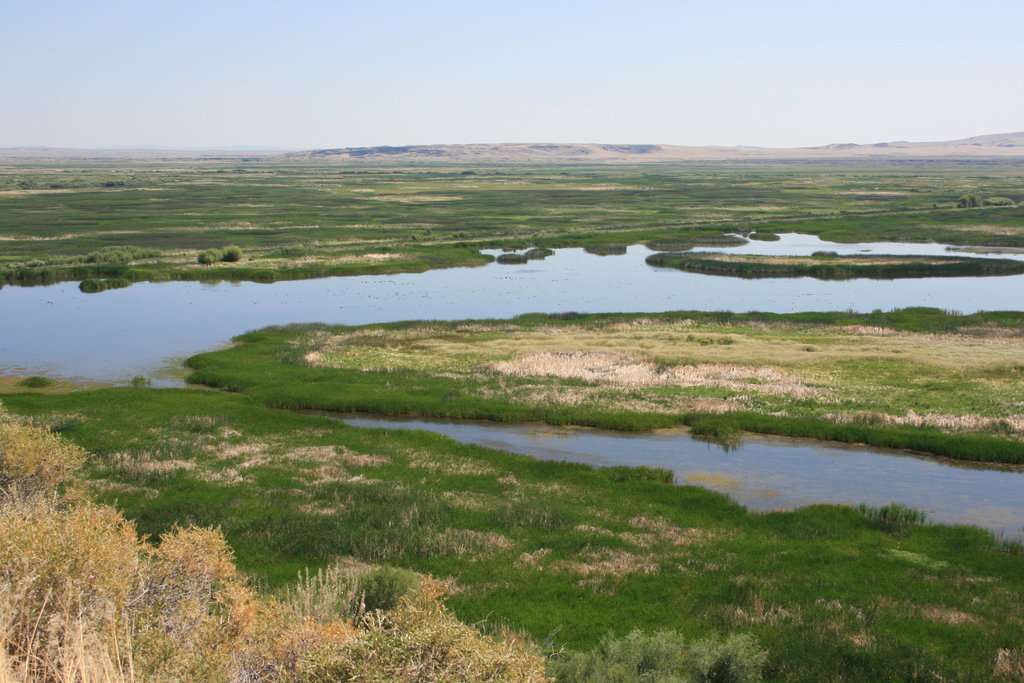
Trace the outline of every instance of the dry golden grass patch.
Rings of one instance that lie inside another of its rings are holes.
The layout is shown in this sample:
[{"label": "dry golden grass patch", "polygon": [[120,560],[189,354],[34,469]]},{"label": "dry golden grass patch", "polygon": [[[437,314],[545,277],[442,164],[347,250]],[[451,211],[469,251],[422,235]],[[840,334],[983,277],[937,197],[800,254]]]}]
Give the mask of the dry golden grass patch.
[{"label": "dry golden grass patch", "polygon": [[449,528],[432,536],[430,544],[435,552],[446,555],[469,555],[476,556],[510,550],[515,546],[514,542],[506,536],[493,532],[483,532],[466,529]]},{"label": "dry golden grass patch", "polygon": [[540,563],[541,560],[552,552],[550,548],[541,548],[531,552],[523,552],[514,563],[514,567],[519,569],[528,567],[542,570]]},{"label": "dry golden grass patch", "polygon": [[946,624],[952,626],[960,626],[966,624],[981,622],[980,618],[975,615],[969,614],[956,609],[936,606],[927,606],[921,608],[920,612],[923,617],[929,620]]},{"label": "dry golden grass patch", "polygon": [[641,555],[621,550],[603,549],[578,554],[576,560],[568,560],[552,563],[550,568],[586,577],[594,576],[618,578],[631,574],[654,574],[660,572],[660,565],[653,555]]},{"label": "dry golden grass patch", "polygon": [[803,398],[820,395],[824,390],[803,384],[781,369],[774,367],[711,363],[665,367],[639,357],[612,352],[592,351],[543,351],[517,357],[513,360],[492,362],[485,367],[497,373],[519,377],[544,376],[610,384],[624,388],[644,388],[662,386],[723,388],[735,391],[752,391],[756,393],[779,394]]},{"label": "dry golden grass patch", "polygon": [[1018,648],[1011,648],[999,649],[996,653],[993,674],[994,679],[998,680],[1017,681],[1024,681],[1024,645]]},{"label": "dry golden grass patch", "polygon": [[437,473],[449,475],[477,475],[484,476],[497,474],[496,470],[491,466],[481,461],[452,457],[441,457],[436,454],[421,452],[410,452],[408,455],[407,466],[414,469],[424,469],[432,473]]},{"label": "dry golden grass patch", "polygon": [[[616,354],[668,365],[695,365],[713,363],[760,366],[775,365],[786,367],[864,359],[897,359],[952,368],[983,368],[1018,363],[1024,351],[1024,340],[1019,336],[994,335],[987,329],[976,335],[965,329],[959,334],[934,335],[897,332],[884,328],[861,326],[814,328],[792,324],[754,322],[738,326],[698,324],[691,320],[664,322],[643,318],[594,326],[571,325],[522,328],[509,323],[495,326],[469,323],[456,328],[457,337],[437,326],[425,325],[401,330],[361,329],[338,335],[310,334],[306,341],[313,363],[325,363],[325,354],[353,351],[352,360],[360,357],[357,347],[362,340],[375,337],[394,355],[391,360],[398,367],[401,361],[421,368],[425,358],[411,359],[404,354],[427,357],[433,366],[461,367],[469,356],[484,364],[538,354],[576,352]],[[809,344],[819,348],[812,356],[806,350]],[[344,365],[341,357],[331,361]]]},{"label": "dry golden grass patch", "polygon": [[678,546],[706,542],[722,536],[724,531],[715,529],[693,528],[682,528],[661,517],[649,518],[645,516],[636,516],[629,521],[630,525],[648,532],[654,536],[658,541],[666,542]]},{"label": "dry golden grass patch", "polygon": [[130,476],[167,475],[179,471],[191,471],[197,468],[195,462],[177,459],[158,459],[147,453],[132,453],[121,451],[110,456],[111,463]]},{"label": "dry golden grass patch", "polygon": [[506,503],[491,495],[464,491],[453,491],[449,490],[442,493],[442,498],[453,505],[470,511],[491,510],[497,505],[505,505]]},{"label": "dry golden grass patch", "polygon": [[885,413],[862,411],[846,414],[825,414],[824,418],[840,423],[866,422],[886,426],[903,426],[930,427],[948,431],[1006,431],[1016,433],[1024,433],[1024,414],[1013,415],[999,418],[986,417],[974,414],[963,415],[941,414],[919,414],[912,410],[903,415],[894,415]]}]

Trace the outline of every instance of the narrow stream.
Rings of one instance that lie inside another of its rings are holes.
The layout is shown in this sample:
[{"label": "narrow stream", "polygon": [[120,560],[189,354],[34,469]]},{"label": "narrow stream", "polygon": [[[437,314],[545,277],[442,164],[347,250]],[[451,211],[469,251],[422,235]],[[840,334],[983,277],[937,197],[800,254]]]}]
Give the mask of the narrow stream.
[{"label": "narrow stream", "polygon": [[991,467],[875,449],[747,434],[737,449],[727,449],[691,437],[688,431],[680,429],[636,434],[584,428],[566,428],[535,424],[514,424],[341,415],[332,415],[353,426],[389,429],[420,429],[441,433],[460,441],[546,459],[570,461],[594,465],[659,466],[673,471],[679,484],[697,485],[726,494],[752,511],[788,510],[817,503],[883,506],[896,501],[926,512],[929,520],[947,524],[968,524],[988,529],[1008,539],[1024,540],[1024,467]]}]

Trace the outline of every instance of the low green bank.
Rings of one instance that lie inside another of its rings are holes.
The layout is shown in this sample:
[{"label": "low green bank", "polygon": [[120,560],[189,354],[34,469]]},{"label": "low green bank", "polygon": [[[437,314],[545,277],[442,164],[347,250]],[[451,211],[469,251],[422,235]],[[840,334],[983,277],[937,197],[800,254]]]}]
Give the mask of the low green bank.
[{"label": "low green bank", "polygon": [[857,278],[886,279],[1012,275],[1024,273],[1024,262],[1010,259],[976,258],[945,256],[895,256],[835,255],[812,257],[793,257],[710,254],[685,254],[668,252],[649,255],[646,260],[647,265],[671,268],[703,274],[747,278],[778,278],[811,277],[823,280],[844,280]]},{"label": "low green bank", "polygon": [[959,316],[927,308],[871,314],[734,315],[687,312],[660,315],[526,316],[514,320],[411,323],[359,327],[295,326],[268,329],[239,336],[235,347],[189,358],[190,382],[228,389],[278,408],[492,420],[507,422],[535,421],[637,431],[687,424],[700,433],[728,440],[745,431],[830,440],[912,450],[965,460],[1024,464],[1020,405],[1024,399],[1022,314],[996,313]]}]

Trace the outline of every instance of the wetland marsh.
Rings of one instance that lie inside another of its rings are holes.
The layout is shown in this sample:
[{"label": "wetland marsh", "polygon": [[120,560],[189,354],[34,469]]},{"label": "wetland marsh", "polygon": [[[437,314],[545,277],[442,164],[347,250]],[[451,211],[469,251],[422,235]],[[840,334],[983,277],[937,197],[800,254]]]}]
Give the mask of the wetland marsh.
[{"label": "wetland marsh", "polygon": [[[659,436],[639,432],[682,425],[709,441],[763,443],[761,481],[812,468],[787,442],[744,436],[754,432],[894,447],[969,461],[1024,463],[1023,276],[828,281],[800,278],[748,281],[652,267],[643,261],[661,245],[760,257],[872,254],[979,257],[1024,260],[1024,199],[1018,163],[879,166],[693,164],[689,166],[407,168],[235,161],[193,163],[7,163],[0,171],[1,373],[0,398],[10,417],[45,426],[93,452],[80,483],[156,538],[188,523],[221,528],[241,568],[272,591],[290,583],[298,571],[348,558],[415,569],[447,580],[452,608],[467,623],[487,619],[556,647],[587,651],[608,631],[753,632],[771,653],[764,673],[775,680],[912,678],[984,680],[1005,657],[1024,657],[1022,546],[1011,539],[1024,523],[1012,504],[1019,466],[971,470],[949,485],[938,462],[893,455],[893,467],[920,462],[940,475],[903,474],[907,487],[892,497],[849,494],[850,474],[831,474],[843,506],[797,498],[795,510],[753,514],[724,495],[688,484],[735,486],[720,446],[699,444],[708,460],[674,486],[671,454],[638,468],[545,461],[395,428],[359,428],[282,408],[606,427],[631,431],[617,443]],[[1005,486],[982,525],[1006,533],[1000,538],[912,495],[916,486],[965,509]],[[894,523],[891,502],[921,506],[937,523]],[[1008,205],[956,209],[963,193],[1010,198]],[[238,247],[239,262],[199,263],[200,253]],[[875,460],[861,467],[866,482],[884,475],[890,465]],[[855,461],[819,446],[813,462]],[[32,389],[14,382],[29,375],[47,375]],[[82,389],[83,385],[127,384],[138,375],[137,387]],[[780,488],[749,486],[770,499]]]}]

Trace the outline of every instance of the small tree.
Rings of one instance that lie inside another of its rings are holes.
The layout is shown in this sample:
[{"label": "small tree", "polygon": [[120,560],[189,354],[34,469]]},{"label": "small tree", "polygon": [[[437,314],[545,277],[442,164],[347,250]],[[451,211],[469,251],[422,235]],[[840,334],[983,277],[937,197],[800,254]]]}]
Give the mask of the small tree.
[{"label": "small tree", "polygon": [[981,204],[981,199],[977,194],[971,193],[967,193],[960,197],[957,203],[957,208],[970,208],[979,207]]},{"label": "small tree", "polygon": [[237,262],[241,260],[242,256],[242,251],[240,247],[233,245],[223,247],[221,260],[227,262]]}]

